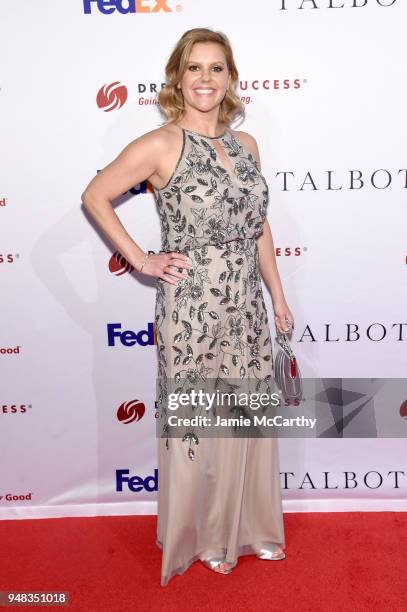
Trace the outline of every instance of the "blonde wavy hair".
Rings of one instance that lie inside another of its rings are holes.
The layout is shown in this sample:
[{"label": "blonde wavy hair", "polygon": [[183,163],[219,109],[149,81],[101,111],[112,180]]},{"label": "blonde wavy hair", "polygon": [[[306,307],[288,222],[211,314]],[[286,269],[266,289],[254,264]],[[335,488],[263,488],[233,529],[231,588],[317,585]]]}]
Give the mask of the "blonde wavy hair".
[{"label": "blonde wavy hair", "polygon": [[230,74],[230,83],[220,107],[219,118],[220,122],[228,125],[238,116],[244,117],[244,105],[240,100],[235,91],[238,80],[238,72],[234,60],[231,46],[226,34],[206,28],[195,28],[187,31],[182,35],[172,52],[165,67],[166,85],[157,95],[159,105],[167,120],[164,124],[178,121],[184,114],[185,110],[182,92],[177,86],[184,74],[192,47],[197,42],[214,42],[222,45]]}]

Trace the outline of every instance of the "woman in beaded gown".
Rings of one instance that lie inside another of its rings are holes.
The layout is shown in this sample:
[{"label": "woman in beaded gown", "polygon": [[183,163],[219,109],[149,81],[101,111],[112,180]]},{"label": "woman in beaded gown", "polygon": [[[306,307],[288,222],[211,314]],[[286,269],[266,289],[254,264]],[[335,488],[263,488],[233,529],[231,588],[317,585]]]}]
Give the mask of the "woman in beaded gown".
[{"label": "woman in beaded gown", "polygon": [[[190,383],[218,378],[229,381],[252,380],[266,388],[273,375],[272,343],[260,277],[258,239],[262,233],[269,199],[268,186],[252,154],[236,134],[226,126],[218,136],[210,136],[174,123],[182,132],[182,147],[175,169],[165,186],[154,190],[161,223],[162,252],[178,252],[189,256],[192,267],[175,286],[158,278],[155,313],[158,363],[157,382],[157,406],[165,406],[170,388],[184,389]],[[192,434],[181,437],[158,436],[159,471],[157,543],[163,550],[161,584],[165,586],[174,575],[182,573],[198,558],[208,567],[222,573],[230,573],[241,554],[254,554],[263,559],[283,559],[285,546],[280,486],[277,438],[234,438],[202,437],[195,427]],[[286,323],[293,322],[288,307],[284,313]]]},{"label": "woman in beaded gown", "polygon": [[[222,574],[231,573],[240,555],[252,554],[263,560],[283,560],[285,544],[280,486],[277,438],[265,436],[204,436],[205,428],[191,428],[182,436],[171,436],[167,420],[169,410],[168,399],[174,383],[179,389],[198,387],[212,390],[220,384],[267,392],[274,378],[271,336],[261,282],[261,275],[272,295],[275,325],[279,332],[286,332],[294,323],[285,299],[276,265],[273,242],[267,219],[269,188],[261,172],[256,140],[245,132],[232,130],[230,125],[236,117],[244,115],[244,107],[235,91],[238,75],[229,41],[224,34],[205,28],[196,28],[183,33],[166,64],[166,85],[158,95],[158,102],[167,119],[164,125],[135,139],[107,166],[93,178],[82,195],[83,203],[119,252],[137,271],[157,279],[155,314],[157,341],[157,422],[164,422],[163,435],[157,435],[159,476],[158,497],[157,543],[162,549],[161,585],[165,585],[177,574],[181,574],[195,561],[201,561],[209,569]],[[153,186],[161,227],[161,252],[145,253],[127,232],[111,206],[113,200],[146,178]]]},{"label": "woman in beaded gown", "polygon": [[[242,378],[252,378],[266,383],[272,375],[272,346],[259,270],[257,239],[262,230],[268,199],[267,185],[251,154],[229,130],[216,139],[230,159],[232,172],[221,163],[213,138],[184,129],[182,153],[173,176],[166,187],[155,192],[159,207],[164,251],[179,251],[189,255],[193,265],[186,278],[175,286],[158,279],[155,317],[158,354],[157,401],[159,406],[169,392],[166,382],[222,377],[232,381]],[[200,437],[198,446],[191,439],[169,438],[159,437],[159,475],[157,544],[163,548],[162,586],[176,573],[182,573],[194,560],[223,559],[230,569],[235,566],[239,555],[271,553],[284,546],[284,538],[276,438],[224,438]]]}]

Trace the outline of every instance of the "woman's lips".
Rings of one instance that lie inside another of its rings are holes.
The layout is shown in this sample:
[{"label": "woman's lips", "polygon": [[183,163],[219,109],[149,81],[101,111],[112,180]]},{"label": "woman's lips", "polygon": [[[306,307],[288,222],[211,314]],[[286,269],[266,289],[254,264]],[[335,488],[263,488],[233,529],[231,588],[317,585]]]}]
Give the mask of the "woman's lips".
[{"label": "woman's lips", "polygon": [[207,96],[211,95],[215,93],[215,90],[211,88],[197,88],[193,91],[198,95],[203,96]]}]

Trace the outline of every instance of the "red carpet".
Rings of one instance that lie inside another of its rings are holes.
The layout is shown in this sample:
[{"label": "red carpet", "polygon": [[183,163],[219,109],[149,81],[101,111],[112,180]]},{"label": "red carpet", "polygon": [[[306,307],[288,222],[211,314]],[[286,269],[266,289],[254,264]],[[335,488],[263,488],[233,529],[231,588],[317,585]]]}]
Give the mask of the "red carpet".
[{"label": "red carpet", "polygon": [[[0,521],[1,563],[0,590],[63,590],[71,593],[71,605],[57,609],[73,612],[192,611],[262,611],[287,610],[306,611],[395,612],[407,610],[407,591],[405,586],[407,539],[406,514],[393,512],[375,513],[332,513],[284,514],[287,544],[286,559],[282,561],[262,561],[253,556],[242,556],[232,574],[224,576],[213,573],[197,561],[181,576],[175,576],[166,588],[159,585],[161,553],[155,544],[156,516],[142,517],[137,516]],[[30,610],[50,610],[56,607],[31,607]]]}]

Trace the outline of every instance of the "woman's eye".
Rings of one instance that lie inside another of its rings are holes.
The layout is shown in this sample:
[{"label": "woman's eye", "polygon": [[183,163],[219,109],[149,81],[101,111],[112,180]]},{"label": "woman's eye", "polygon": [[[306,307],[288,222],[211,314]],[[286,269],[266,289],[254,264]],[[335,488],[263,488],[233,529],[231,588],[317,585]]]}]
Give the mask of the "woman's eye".
[{"label": "woman's eye", "polygon": [[[221,66],[217,66],[213,67],[213,70],[217,72],[221,72],[223,69],[223,67]],[[190,71],[195,71],[195,69],[199,69],[199,66],[195,65],[190,65],[189,68]]]}]

